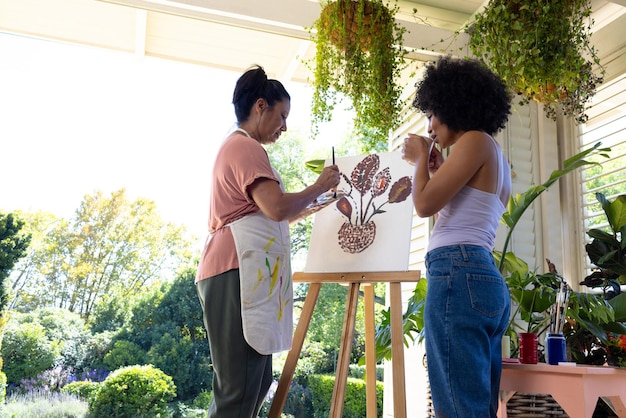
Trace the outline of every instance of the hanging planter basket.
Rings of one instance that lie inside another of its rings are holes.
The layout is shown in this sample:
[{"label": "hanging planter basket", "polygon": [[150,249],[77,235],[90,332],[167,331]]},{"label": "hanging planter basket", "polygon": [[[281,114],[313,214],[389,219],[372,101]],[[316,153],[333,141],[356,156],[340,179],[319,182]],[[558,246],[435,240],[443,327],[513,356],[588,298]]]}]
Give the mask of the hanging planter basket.
[{"label": "hanging planter basket", "polygon": [[[595,93],[596,88],[602,81],[604,70],[601,66],[595,49],[590,43],[592,21],[590,0],[491,0],[486,8],[476,16],[475,21],[468,29],[470,36],[470,49],[510,86],[513,91],[519,95],[521,105],[533,100],[545,105],[546,115],[555,120],[557,113],[573,117],[580,123],[587,122],[586,103]],[[598,74],[594,73],[594,65]]]},{"label": "hanging planter basket", "polygon": [[337,48],[349,54],[356,49],[366,54],[373,45],[372,40],[380,36],[379,29],[393,24],[393,18],[387,8],[381,3],[370,1],[359,2],[351,0],[338,0],[328,4],[322,11],[320,17],[320,27],[327,32],[331,43]]},{"label": "hanging planter basket", "polygon": [[367,151],[381,151],[386,149],[390,131],[400,125],[401,94],[403,89],[398,83],[402,69],[406,67],[405,58],[407,51],[402,47],[405,29],[396,23],[394,16],[398,8],[391,8],[382,0],[336,0],[323,2],[320,15],[310,30],[311,36],[316,45],[316,57],[307,63],[313,74],[313,79],[309,80],[313,88],[312,113],[312,129],[315,136],[321,123],[330,121],[336,105],[347,99],[351,108],[355,111],[354,125],[357,136],[361,137]]}]

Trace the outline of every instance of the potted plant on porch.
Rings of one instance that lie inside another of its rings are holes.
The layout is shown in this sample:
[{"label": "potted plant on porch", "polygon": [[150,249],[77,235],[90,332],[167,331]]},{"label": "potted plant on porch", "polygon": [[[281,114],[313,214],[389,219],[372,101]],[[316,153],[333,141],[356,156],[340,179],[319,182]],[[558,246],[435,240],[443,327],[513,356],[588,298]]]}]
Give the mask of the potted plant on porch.
[{"label": "potted plant on porch", "polygon": [[584,317],[569,321],[566,325],[567,339],[572,355],[577,363],[592,364],[607,364],[626,368],[626,293],[621,291],[621,286],[626,284],[626,219],[626,195],[620,195],[611,200],[607,199],[603,193],[596,193],[596,197],[604,212],[609,225],[603,228],[591,228],[587,233],[592,240],[585,248],[590,260],[597,268],[579,284],[592,288],[602,289],[602,296],[613,309],[613,315],[604,323],[600,324],[588,323],[588,318]]},{"label": "potted plant on porch", "polygon": [[571,116],[581,123],[586,122],[585,104],[592,97],[604,74],[595,48],[590,42],[590,30],[592,25],[590,0],[491,0],[485,9],[475,16],[475,22],[467,28],[470,35],[470,49],[496,73],[519,95],[521,104],[533,100],[544,104],[546,116],[555,119],[558,111],[567,116]]},{"label": "potted plant on porch", "polygon": [[397,23],[394,17],[398,9],[397,4],[391,5],[381,0],[323,0],[321,14],[310,29],[311,36],[316,46],[315,58],[307,63],[312,70],[313,78],[310,82],[313,88],[312,113],[313,133],[317,134],[319,123],[331,120],[333,110],[343,97],[348,98],[356,114],[354,122],[357,133],[361,134],[363,142],[369,150],[381,150],[386,148],[389,132],[399,125],[402,87],[398,83],[401,70],[406,66],[404,58],[408,52],[402,46],[405,29]]}]

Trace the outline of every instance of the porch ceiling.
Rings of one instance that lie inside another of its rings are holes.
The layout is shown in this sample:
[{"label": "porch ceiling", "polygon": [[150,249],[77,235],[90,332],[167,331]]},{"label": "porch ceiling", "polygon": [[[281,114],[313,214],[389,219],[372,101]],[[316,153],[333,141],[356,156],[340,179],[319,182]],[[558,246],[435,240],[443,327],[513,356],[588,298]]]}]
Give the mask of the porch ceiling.
[{"label": "porch ceiling", "polygon": [[[317,0],[34,0],[0,0],[0,31],[113,49],[139,54],[183,61],[241,72],[253,64],[262,64],[272,76],[283,80],[306,82],[309,72],[304,62],[313,56],[314,48],[306,28],[311,26],[320,14],[320,4]],[[484,0],[399,0],[400,11],[396,19],[409,30],[403,38],[413,60],[426,60],[433,57],[432,50],[447,50],[454,53],[467,46],[465,34],[454,38],[454,31],[460,28],[489,2]],[[615,44],[608,47],[616,49],[621,48],[626,37],[623,31],[626,24],[614,25],[616,19],[626,20],[626,0],[592,0],[596,32],[611,25],[610,36],[604,36],[602,40],[612,39]]]}]

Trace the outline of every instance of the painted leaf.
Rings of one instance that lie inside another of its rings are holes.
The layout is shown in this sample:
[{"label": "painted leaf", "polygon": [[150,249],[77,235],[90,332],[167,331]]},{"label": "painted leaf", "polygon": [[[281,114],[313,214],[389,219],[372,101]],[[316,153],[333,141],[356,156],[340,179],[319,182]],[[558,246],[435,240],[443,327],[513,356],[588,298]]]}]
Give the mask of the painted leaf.
[{"label": "painted leaf", "polygon": [[412,184],[410,177],[406,176],[396,181],[391,188],[388,199],[389,203],[396,203],[404,201],[411,194],[411,190]]},{"label": "painted leaf", "polygon": [[375,173],[378,171],[380,160],[378,154],[370,154],[357,164],[351,174],[351,183],[360,193],[362,195],[366,194],[371,189]]},{"label": "painted leaf", "polygon": [[339,211],[344,215],[350,220],[351,219],[352,211],[352,206],[350,202],[346,197],[343,197],[337,201],[336,205]]},{"label": "painted leaf", "polygon": [[388,167],[387,167],[381,171],[374,176],[372,191],[372,196],[375,197],[379,196],[386,192],[391,182],[391,176],[390,171]]}]

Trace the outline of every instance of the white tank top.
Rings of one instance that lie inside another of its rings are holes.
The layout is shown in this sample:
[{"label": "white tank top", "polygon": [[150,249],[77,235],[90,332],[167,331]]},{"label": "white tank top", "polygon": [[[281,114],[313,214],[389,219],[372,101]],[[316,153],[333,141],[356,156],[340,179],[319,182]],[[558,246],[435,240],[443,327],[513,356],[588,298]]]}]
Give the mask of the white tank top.
[{"label": "white tank top", "polygon": [[439,213],[429,241],[428,251],[445,246],[461,244],[477,245],[491,251],[493,250],[497,228],[502,215],[506,208],[500,196],[506,181],[510,184],[510,171],[508,163],[502,151],[493,138],[490,137],[496,146],[499,157],[497,170],[498,174],[496,193],[490,193],[465,185],[448,203]]}]

